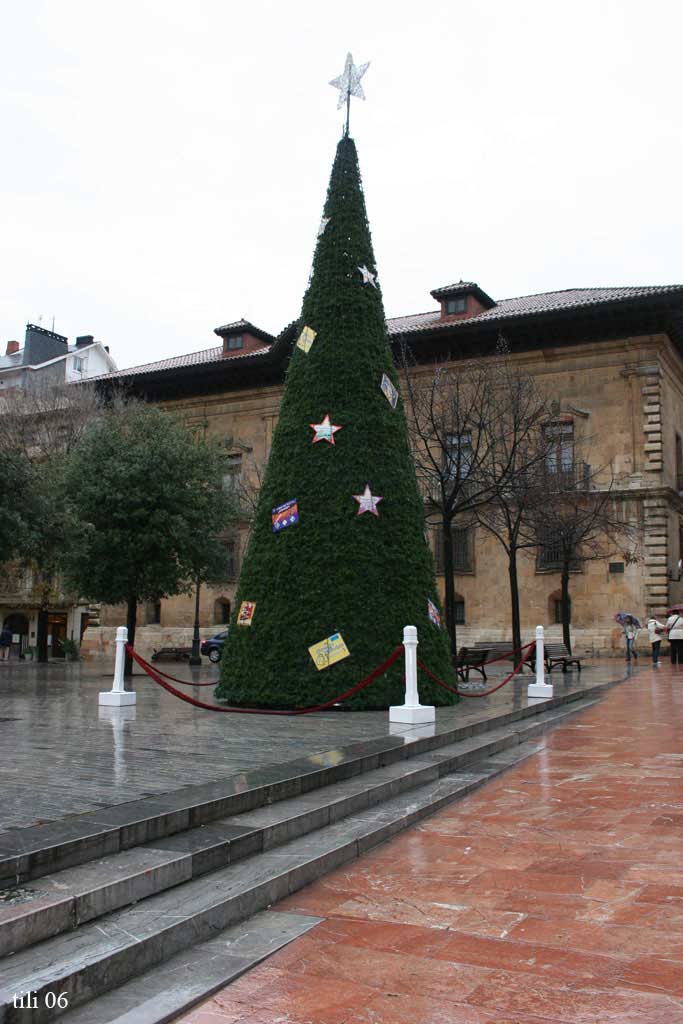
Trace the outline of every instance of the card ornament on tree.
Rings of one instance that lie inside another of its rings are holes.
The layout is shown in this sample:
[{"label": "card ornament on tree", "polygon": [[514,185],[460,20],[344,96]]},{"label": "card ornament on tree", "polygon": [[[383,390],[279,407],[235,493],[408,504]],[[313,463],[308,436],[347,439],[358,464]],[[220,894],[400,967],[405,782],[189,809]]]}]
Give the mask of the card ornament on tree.
[{"label": "card ornament on tree", "polygon": [[271,516],[272,528],[272,532],[278,532],[299,522],[299,515],[297,499],[293,499],[272,509]]},{"label": "card ornament on tree", "polygon": [[[297,324],[273,346],[272,360],[280,359],[285,385],[235,600],[234,623],[242,599],[258,604],[257,629],[231,629],[225,645],[217,697],[236,707],[302,708],[326,702],[371,674],[399,646],[406,623],[417,626],[422,660],[437,677],[456,686],[445,630],[434,629],[428,617],[427,598],[437,592],[432,554],[424,534],[424,506],[417,483],[402,401],[393,409],[378,388],[383,375],[396,379],[380,285],[362,287],[358,268],[376,268],[355,144],[346,133],[338,144],[322,216],[332,220],[316,242],[312,270]],[[343,704],[354,711],[404,703],[403,668],[400,657],[386,672]],[[309,650],[313,637],[326,638],[328,647],[339,633],[352,654],[335,663],[331,671],[321,671]],[[272,516],[292,517],[280,504],[285,494],[296,495],[302,520],[274,543]],[[421,674],[419,691],[422,704],[456,704],[457,697]],[[382,497],[380,516],[360,514],[351,498],[366,482],[371,483],[370,498]],[[303,325],[314,325],[319,337],[308,355],[294,344]],[[344,431],[333,451],[312,442],[308,424],[332,449],[333,428],[341,423]],[[319,421],[329,409],[331,436],[318,433]],[[287,211],[294,225],[296,210]],[[303,269],[307,253],[299,256]]]},{"label": "card ornament on tree", "polygon": [[317,331],[305,325],[299,336],[295,346],[307,354],[310,350],[312,345],[317,335]]},{"label": "card ornament on tree", "polygon": [[325,669],[349,656],[350,652],[345,643],[340,633],[335,633],[324,640],[308,648],[309,653],[318,671]]},{"label": "card ornament on tree", "polygon": [[238,626],[251,626],[252,624],[256,603],[248,601],[242,601],[238,612],[237,623]]},{"label": "card ornament on tree", "polygon": [[427,602],[428,616],[430,621],[440,629],[442,624],[441,620],[441,616],[438,608],[433,601],[429,598]]},{"label": "card ornament on tree", "polygon": [[392,409],[395,409],[397,405],[399,395],[397,390],[386,373],[385,372],[382,376],[380,387],[390,404]]}]

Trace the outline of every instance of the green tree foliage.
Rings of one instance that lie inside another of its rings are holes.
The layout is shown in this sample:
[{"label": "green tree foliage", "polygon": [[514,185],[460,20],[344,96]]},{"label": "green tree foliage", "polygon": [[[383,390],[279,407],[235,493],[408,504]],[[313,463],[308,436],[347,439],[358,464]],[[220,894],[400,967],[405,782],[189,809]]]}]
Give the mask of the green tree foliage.
[{"label": "green tree foliage", "polygon": [[191,588],[210,557],[209,548],[217,534],[229,526],[234,512],[222,489],[224,457],[218,445],[195,436],[188,428],[161,410],[140,404],[118,405],[106,411],[71,454],[65,473],[65,491],[76,526],[64,560],[66,574],[85,598],[112,604],[126,602],[129,642],[134,643],[137,604],[141,601],[154,601]]},{"label": "green tree foliage", "polygon": [[[394,410],[379,388],[383,373],[398,383],[387,339],[381,291],[363,280],[359,267],[376,270],[354,142],[345,136],[337,147],[321,228],[299,327],[308,326],[318,333],[308,353],[293,347],[280,413],[242,573],[217,695],[239,705],[307,706],[329,699],[355,684],[384,661],[401,640],[404,624],[417,625],[422,659],[434,673],[453,683],[446,634],[428,620],[427,601],[437,601],[431,554],[423,533],[423,509],[410,452],[402,402]],[[403,702],[403,668],[400,660],[391,670],[348,702],[355,708],[375,708]],[[351,656],[318,672],[307,648],[340,631]],[[270,510],[292,499],[297,499],[300,521],[274,534]],[[452,703],[452,696],[423,676],[419,687],[423,703]],[[354,495],[362,494],[366,485],[383,498],[376,516],[368,512],[359,515]],[[316,442],[310,424],[321,423],[328,413],[332,424],[341,426],[332,443]],[[242,600],[257,602],[251,627],[235,624]]]},{"label": "green tree foliage", "polygon": [[24,453],[16,449],[0,449],[0,561],[4,562],[27,554],[31,547],[39,518],[39,505],[34,468]]}]

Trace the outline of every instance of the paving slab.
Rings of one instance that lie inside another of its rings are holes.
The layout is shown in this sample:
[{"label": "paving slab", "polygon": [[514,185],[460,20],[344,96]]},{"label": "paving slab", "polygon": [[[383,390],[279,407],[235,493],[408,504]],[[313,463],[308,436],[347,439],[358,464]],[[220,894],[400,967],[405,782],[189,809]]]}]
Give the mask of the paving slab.
[{"label": "paving slab", "polygon": [[[212,714],[179,701],[144,676],[133,677],[138,696],[137,707],[119,710],[98,708],[98,694],[110,682],[101,670],[83,664],[9,665],[3,667],[1,680],[3,717],[0,721],[0,832],[66,819],[143,798],[159,797],[189,786],[198,786],[288,764],[291,770],[302,757],[310,770],[338,763],[344,750],[356,744],[370,756],[391,741],[399,746],[420,736],[422,728],[389,724],[387,712],[328,712],[292,718]],[[436,731],[481,723],[493,716],[526,708],[529,674],[487,697],[463,700],[456,708],[437,709]],[[607,659],[581,672],[553,673],[552,679],[557,695],[602,687],[624,677],[624,663]],[[189,680],[218,679],[214,666],[195,670],[185,666],[173,667],[173,673]],[[492,683],[507,669],[491,671]],[[287,781],[274,770],[272,780]],[[205,698],[210,688],[195,691]]]}]

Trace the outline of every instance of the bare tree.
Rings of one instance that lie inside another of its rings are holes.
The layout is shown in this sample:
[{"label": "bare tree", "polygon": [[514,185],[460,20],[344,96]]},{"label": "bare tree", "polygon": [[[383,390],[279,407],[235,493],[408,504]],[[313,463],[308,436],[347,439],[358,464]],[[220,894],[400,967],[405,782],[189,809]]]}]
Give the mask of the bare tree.
[{"label": "bare tree", "polygon": [[[572,460],[571,464],[559,469],[555,458],[549,458],[544,469],[542,486],[543,500],[534,508],[534,524],[542,559],[559,567],[561,574],[561,610],[563,642],[571,652],[571,613],[570,586],[571,572],[580,569],[586,562],[606,559],[618,553],[627,563],[637,561],[638,528],[636,523],[628,521],[623,513],[624,500],[620,496],[611,467],[592,468],[587,462]],[[591,451],[585,441],[584,450]]]},{"label": "bare tree", "polygon": [[454,524],[472,524],[476,511],[491,499],[494,490],[490,473],[481,470],[492,463],[495,455],[490,446],[495,435],[492,425],[498,418],[491,359],[468,360],[451,366],[434,365],[427,367],[416,365],[409,350],[404,347],[401,362],[405,377],[407,421],[419,485],[424,498],[426,523],[438,528],[443,557],[445,584],[445,617],[452,655],[457,654],[457,639],[455,589]]},{"label": "bare tree", "polygon": [[487,423],[487,449],[490,454],[481,471],[490,488],[491,499],[477,510],[477,522],[501,544],[507,556],[511,606],[512,645],[515,650],[521,649],[521,623],[518,566],[519,551],[537,546],[535,512],[543,498],[542,478],[548,455],[549,440],[543,426],[548,414],[547,405],[533,378],[511,360],[506,344],[500,340],[494,375],[495,402],[500,414]]}]

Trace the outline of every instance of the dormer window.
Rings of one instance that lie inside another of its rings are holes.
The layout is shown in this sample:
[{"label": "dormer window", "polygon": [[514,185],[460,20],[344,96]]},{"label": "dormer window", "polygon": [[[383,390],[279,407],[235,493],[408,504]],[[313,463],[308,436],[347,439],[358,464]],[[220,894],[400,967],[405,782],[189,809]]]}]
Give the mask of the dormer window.
[{"label": "dormer window", "polygon": [[227,338],[227,346],[228,350],[235,350],[242,349],[244,344],[243,340],[243,336],[241,335],[232,335]]},{"label": "dormer window", "polygon": [[453,315],[466,312],[467,302],[467,298],[465,295],[447,299],[445,303],[445,309],[446,315]]}]

